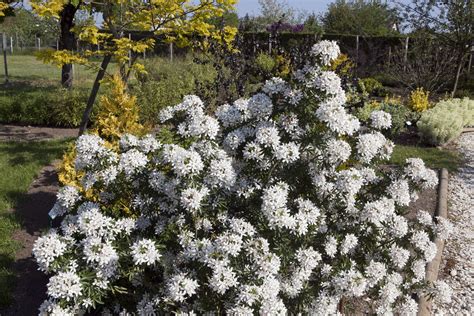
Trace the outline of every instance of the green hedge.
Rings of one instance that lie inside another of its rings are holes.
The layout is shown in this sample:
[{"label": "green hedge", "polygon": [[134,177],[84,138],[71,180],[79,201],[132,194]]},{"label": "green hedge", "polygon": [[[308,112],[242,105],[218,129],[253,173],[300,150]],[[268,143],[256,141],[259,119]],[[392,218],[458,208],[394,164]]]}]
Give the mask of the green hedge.
[{"label": "green hedge", "polygon": [[0,94],[0,123],[6,123],[36,125],[58,126],[67,127],[75,127],[79,125],[82,114],[85,108],[89,91],[86,89],[75,89],[69,90],[56,87],[37,87],[13,86]]}]

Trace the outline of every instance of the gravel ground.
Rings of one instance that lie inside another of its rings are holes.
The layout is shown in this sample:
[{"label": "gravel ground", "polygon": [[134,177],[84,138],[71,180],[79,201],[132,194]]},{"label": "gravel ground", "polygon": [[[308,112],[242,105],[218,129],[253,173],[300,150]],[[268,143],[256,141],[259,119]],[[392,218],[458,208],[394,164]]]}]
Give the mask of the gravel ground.
[{"label": "gravel ground", "polygon": [[454,233],[450,236],[446,242],[441,262],[439,279],[442,279],[448,283],[453,290],[453,294],[451,303],[433,307],[435,315],[474,315],[474,133],[465,133],[457,141],[456,147],[464,156],[466,161],[463,167],[457,173],[450,176],[448,187],[448,216],[455,227]]}]

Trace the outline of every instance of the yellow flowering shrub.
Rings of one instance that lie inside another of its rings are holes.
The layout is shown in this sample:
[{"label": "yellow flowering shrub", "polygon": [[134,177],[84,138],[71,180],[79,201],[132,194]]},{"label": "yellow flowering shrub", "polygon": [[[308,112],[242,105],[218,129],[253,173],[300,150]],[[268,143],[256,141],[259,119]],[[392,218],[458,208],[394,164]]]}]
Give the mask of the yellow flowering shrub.
[{"label": "yellow flowering shrub", "polygon": [[[106,145],[113,149],[117,149],[119,140],[122,134],[128,133],[139,136],[146,134],[150,130],[139,122],[139,109],[134,96],[130,96],[126,91],[125,86],[119,75],[115,75],[111,83],[112,87],[109,95],[103,96],[100,101],[100,108],[97,117],[95,127],[89,132],[99,136],[106,141]],[[59,182],[63,185],[68,185],[80,188],[79,183],[83,176],[81,173],[76,173],[74,166],[75,156],[76,158],[75,146],[73,145],[64,155],[58,171]]]},{"label": "yellow flowering shrub", "polygon": [[424,89],[422,88],[418,88],[410,93],[409,106],[413,111],[420,112],[422,112],[426,110],[430,107],[429,98],[429,91],[424,91]]},{"label": "yellow flowering shrub", "polygon": [[10,6],[6,3],[2,1],[0,1],[0,17],[5,16],[5,15],[4,11],[8,9],[9,7]]},{"label": "yellow flowering shrub", "polygon": [[337,73],[341,76],[350,76],[352,73],[353,69],[355,65],[354,64],[347,54],[340,54],[337,59],[333,60],[329,66],[329,70],[335,71]]}]

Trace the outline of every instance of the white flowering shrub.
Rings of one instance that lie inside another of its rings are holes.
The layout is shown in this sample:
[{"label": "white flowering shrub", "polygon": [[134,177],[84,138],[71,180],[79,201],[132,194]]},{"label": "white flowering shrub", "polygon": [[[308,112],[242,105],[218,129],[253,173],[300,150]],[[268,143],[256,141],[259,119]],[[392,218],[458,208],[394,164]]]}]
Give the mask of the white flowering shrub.
[{"label": "white flowering shrub", "polygon": [[[390,128],[390,115],[377,111],[371,118],[371,126],[364,126],[344,108],[345,94],[336,74],[323,67],[340,52],[334,43],[323,43],[313,49],[316,62],[297,72],[290,83],[278,78],[267,81],[261,94],[220,106],[214,115],[208,115],[201,100],[195,96],[187,96],[181,104],[165,109],[159,118],[164,122],[173,122],[173,141],[160,141],[153,136],[139,137],[123,135],[118,151],[111,150],[99,136],[85,135],[77,140],[76,170],[84,173],[82,190],[66,186],[60,191],[52,216],[65,216],[59,228],[38,239],[33,250],[40,268],[51,276],[47,289],[48,299],[40,308],[40,315],[67,315],[95,310],[103,313],[150,315],[169,313],[223,313],[239,315],[335,314],[341,298],[368,297],[374,301],[379,314],[397,311],[404,315],[416,313],[417,304],[410,296],[424,286],[425,264],[435,256],[436,246],[431,240],[438,229],[436,224],[422,220],[410,222],[403,216],[406,207],[416,196],[416,190],[437,185],[436,173],[426,168],[420,159],[409,159],[404,170],[392,170],[378,166],[390,157],[393,145],[378,129]],[[445,222],[441,230],[445,236],[448,226]]]}]

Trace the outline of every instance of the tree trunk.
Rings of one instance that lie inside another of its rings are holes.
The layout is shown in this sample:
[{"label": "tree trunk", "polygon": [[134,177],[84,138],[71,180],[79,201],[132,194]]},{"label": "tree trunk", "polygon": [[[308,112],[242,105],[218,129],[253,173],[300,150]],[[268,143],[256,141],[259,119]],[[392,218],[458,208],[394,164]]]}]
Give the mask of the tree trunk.
[{"label": "tree trunk", "polygon": [[87,104],[85,111],[84,111],[79,130],[78,136],[83,135],[87,128],[91,113],[100,87],[101,81],[104,76],[109,63],[111,59],[111,55],[105,55],[100,67],[101,67],[98,72],[91,91]]},{"label": "tree trunk", "polygon": [[460,58],[458,66],[456,75],[453,89],[451,95],[451,96],[453,99],[457,90],[458,85],[461,74],[462,69],[464,65],[464,60],[465,54],[463,53]]},{"label": "tree trunk", "polygon": [[[75,44],[76,42],[74,33],[71,31],[74,25],[74,17],[76,12],[78,8],[70,3],[66,4],[61,12],[60,19],[60,30],[59,49],[64,50],[73,51],[75,48]],[[63,87],[68,88],[72,88],[73,78],[73,71],[72,64],[66,64],[62,66],[61,79],[61,83]]]}]

